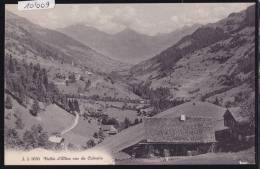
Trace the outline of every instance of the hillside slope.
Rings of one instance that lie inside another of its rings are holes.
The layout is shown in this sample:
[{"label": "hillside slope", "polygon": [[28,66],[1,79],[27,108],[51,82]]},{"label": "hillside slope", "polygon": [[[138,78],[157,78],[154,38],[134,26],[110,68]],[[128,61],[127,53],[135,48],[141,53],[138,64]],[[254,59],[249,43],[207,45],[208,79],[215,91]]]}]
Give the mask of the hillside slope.
[{"label": "hillside slope", "polygon": [[[152,58],[132,67],[130,73],[135,80],[144,81],[151,81],[153,88],[163,86],[170,88],[174,98],[179,98],[198,99],[214,101],[217,97],[222,105],[228,104],[225,102],[229,102],[238,104],[254,93],[254,72],[255,46],[254,9],[254,5],[247,9],[239,13],[232,13],[226,18],[216,23],[206,25],[198,29],[192,34],[185,37],[171,47]],[[246,97],[241,99],[241,96]]]},{"label": "hillside slope", "polygon": [[75,65],[79,65],[83,67],[86,67],[91,70],[101,72],[109,72],[118,68],[123,65],[119,62],[111,59],[99,53],[87,46],[73,39],[68,36],[57,31],[52,30],[44,28],[30,22],[24,18],[18,16],[6,10],[5,19],[5,49],[6,53],[10,53],[15,57],[23,57],[28,59],[35,60],[42,58],[48,61],[52,61],[55,60],[61,63],[67,63]]},{"label": "hillside slope", "polygon": [[[43,128],[49,137],[55,133],[60,133],[72,125],[74,121],[75,117],[55,104],[51,104],[46,106],[42,109],[37,117],[31,115],[29,109],[22,106],[14,99],[12,97],[13,109],[5,109],[5,129],[15,128],[18,133],[20,138],[22,138],[25,132],[30,129],[34,125],[40,124]],[[66,145],[71,143],[79,147],[84,146],[89,139],[92,138],[94,132],[97,132],[99,128],[97,124],[93,121],[91,125],[85,121],[80,116],[77,125],[70,131],[64,134],[63,136]],[[21,119],[22,129],[17,128],[17,119]]]}]

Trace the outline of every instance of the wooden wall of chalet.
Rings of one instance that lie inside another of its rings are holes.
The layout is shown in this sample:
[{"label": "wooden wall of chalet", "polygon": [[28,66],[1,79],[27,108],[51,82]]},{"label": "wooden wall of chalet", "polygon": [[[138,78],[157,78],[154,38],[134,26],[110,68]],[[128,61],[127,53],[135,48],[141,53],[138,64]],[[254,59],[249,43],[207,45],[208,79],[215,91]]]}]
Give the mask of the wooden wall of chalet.
[{"label": "wooden wall of chalet", "polygon": [[147,158],[158,157],[177,156],[185,156],[203,154],[208,152],[215,151],[215,148],[213,143],[208,143],[188,144],[184,144],[186,143],[180,144],[158,143],[148,143],[146,144],[140,143],[133,146],[127,148],[123,150],[126,153],[133,157],[138,158]]}]

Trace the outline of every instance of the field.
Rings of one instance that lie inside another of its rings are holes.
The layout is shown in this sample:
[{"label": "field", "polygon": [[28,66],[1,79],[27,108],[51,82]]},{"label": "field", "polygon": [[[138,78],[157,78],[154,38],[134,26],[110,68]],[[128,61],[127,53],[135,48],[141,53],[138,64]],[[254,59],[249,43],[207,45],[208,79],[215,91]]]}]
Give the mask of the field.
[{"label": "field", "polygon": [[123,121],[125,118],[129,118],[131,121],[135,121],[133,120],[137,117],[136,115],[136,111],[128,110],[123,110],[123,111],[119,109],[111,108],[107,108],[105,114],[106,114],[111,117],[113,117],[119,120],[119,121]]},{"label": "field", "polygon": [[[32,125],[36,124],[40,124],[49,136],[55,133],[59,133],[73,124],[75,117],[59,107],[57,105],[53,104],[46,106],[46,108],[39,113],[39,116],[35,117],[29,113],[29,109],[25,108],[19,104],[12,98],[13,105],[13,109],[8,110],[7,108],[5,111],[6,115],[5,116],[5,125],[9,127],[6,128],[16,128],[16,124],[15,124],[17,117],[21,119],[24,125],[24,129],[17,129],[19,136],[22,137],[25,131],[30,129]],[[79,121],[75,128],[74,128],[63,136],[65,139],[65,144],[72,143],[79,146],[85,145],[88,140],[93,136],[93,133],[98,131],[98,126],[96,121],[94,120],[91,121],[91,124],[87,121],[80,117]]]}]

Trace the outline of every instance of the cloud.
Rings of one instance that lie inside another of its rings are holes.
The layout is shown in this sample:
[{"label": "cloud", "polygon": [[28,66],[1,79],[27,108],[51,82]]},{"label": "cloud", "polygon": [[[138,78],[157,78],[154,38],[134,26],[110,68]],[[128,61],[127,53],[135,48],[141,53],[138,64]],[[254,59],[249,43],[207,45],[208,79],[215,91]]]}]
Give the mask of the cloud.
[{"label": "cloud", "polygon": [[125,25],[123,26],[129,27],[135,24],[136,24],[137,20],[137,15],[136,10],[132,7],[127,6],[122,8],[117,8],[113,14],[113,16],[112,21],[118,24]]},{"label": "cloud", "polygon": [[170,20],[176,23],[180,22],[179,21],[179,17],[178,17],[174,15],[174,16],[171,17]]},{"label": "cloud", "polygon": [[121,25],[113,21],[113,15],[112,15],[101,10],[102,9],[98,6],[95,6],[88,8],[87,11],[82,12],[81,15],[80,19],[78,18],[74,18],[78,20],[78,22],[85,24],[85,25],[94,27],[106,32],[114,33],[117,32],[117,28],[118,29],[122,30],[123,28]]},{"label": "cloud", "polygon": [[86,16],[89,18],[87,19],[93,20],[98,19],[102,17],[101,12],[101,11],[100,7],[96,6],[94,7],[92,7],[86,11],[85,10]]},{"label": "cloud", "polygon": [[51,11],[50,12],[49,11],[47,15],[49,19],[53,20],[57,20],[58,18],[59,17],[55,14],[53,13],[55,12]]},{"label": "cloud", "polygon": [[94,27],[108,33],[115,33],[120,31],[127,27],[131,28],[141,33],[152,35],[158,33],[166,33],[187,25],[198,23],[203,24],[215,22],[227,16],[231,13],[240,11],[253,4],[245,3],[231,3],[227,4],[219,3],[214,4],[212,3],[197,4],[199,3],[185,4],[176,4],[172,3],[173,4],[100,4],[84,4],[65,5],[57,4],[54,9],[49,10],[29,11],[24,12],[18,11],[16,5],[6,5],[7,9],[15,13],[28,19],[33,22],[52,29],[55,29],[79,23]]},{"label": "cloud", "polygon": [[71,9],[71,13],[72,17],[78,16],[77,15],[80,10],[80,5],[73,5]]},{"label": "cloud", "polygon": [[118,25],[121,29],[127,27],[132,29],[138,32],[151,35],[155,34],[157,32],[153,32],[157,29],[155,29],[156,25],[155,23],[152,23],[145,20],[140,17],[142,14],[139,10],[139,13],[135,8],[127,6],[123,7],[121,7],[116,9],[112,15],[112,17],[111,22],[112,22],[116,25]]},{"label": "cloud", "polygon": [[122,30],[127,27],[131,28],[137,31],[141,31],[145,32],[145,30],[149,29],[150,25],[150,24],[145,22],[138,18],[138,14],[135,8],[127,6],[123,7],[119,7],[112,11],[113,12],[108,12],[102,11],[100,7],[95,6],[88,9],[89,10],[82,15],[85,17],[82,17],[81,22],[82,22],[89,26],[93,26],[104,31],[112,33],[116,33]]}]

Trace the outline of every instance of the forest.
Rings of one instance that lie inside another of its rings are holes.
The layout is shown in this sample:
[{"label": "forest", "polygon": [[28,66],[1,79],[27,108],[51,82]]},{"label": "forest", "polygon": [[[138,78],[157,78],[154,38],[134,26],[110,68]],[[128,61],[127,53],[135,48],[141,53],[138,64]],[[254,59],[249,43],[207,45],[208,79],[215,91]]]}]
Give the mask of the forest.
[{"label": "forest", "polygon": [[171,100],[168,98],[172,95],[169,88],[163,87],[161,87],[154,89],[151,87],[151,82],[148,81],[148,82],[136,84],[132,85],[132,92],[144,99],[150,100],[150,104],[154,107],[154,111],[149,115],[152,116],[161,112],[172,107],[179,105],[185,102],[184,100]]},{"label": "forest", "polygon": [[[35,100],[34,101],[33,107],[36,111],[38,102],[42,102],[48,104],[55,103],[63,108],[68,111],[74,110],[79,111],[78,101],[76,100],[69,101],[66,95],[62,94],[58,89],[56,85],[48,80],[47,70],[45,68],[41,68],[40,64],[32,64],[34,63],[27,64],[23,59],[20,63],[14,58],[10,55],[5,57],[5,92],[13,96],[17,101],[19,103],[25,107],[28,103],[29,99]],[[17,83],[18,80],[21,83]],[[32,113],[35,115],[38,113]]]}]

